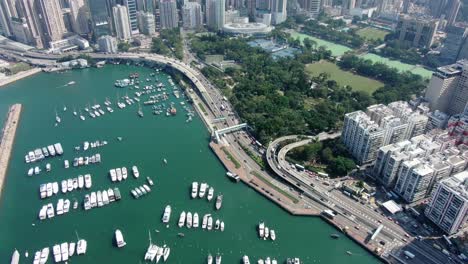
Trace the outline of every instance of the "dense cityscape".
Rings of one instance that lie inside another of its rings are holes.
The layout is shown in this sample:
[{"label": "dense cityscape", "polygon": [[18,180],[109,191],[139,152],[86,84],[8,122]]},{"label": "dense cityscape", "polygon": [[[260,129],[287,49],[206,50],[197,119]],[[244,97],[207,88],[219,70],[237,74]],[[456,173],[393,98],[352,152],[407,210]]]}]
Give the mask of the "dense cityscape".
[{"label": "dense cityscape", "polygon": [[[96,263],[114,254],[113,262],[234,263],[416,263],[468,263],[468,0],[39,0],[0,0],[0,116],[5,116],[0,145],[0,245],[1,262],[42,264],[63,262]],[[296,241],[291,236],[307,227],[315,233]],[[91,227],[87,224],[107,219],[112,225]],[[189,198],[180,194],[179,185],[189,190]],[[207,209],[196,200],[208,200],[212,205]],[[208,237],[195,235],[197,228],[206,232]],[[119,221],[120,215],[129,217],[126,222]],[[305,220],[293,226],[293,219]],[[54,175],[45,180],[41,174]],[[279,207],[285,215],[272,210]]]}]

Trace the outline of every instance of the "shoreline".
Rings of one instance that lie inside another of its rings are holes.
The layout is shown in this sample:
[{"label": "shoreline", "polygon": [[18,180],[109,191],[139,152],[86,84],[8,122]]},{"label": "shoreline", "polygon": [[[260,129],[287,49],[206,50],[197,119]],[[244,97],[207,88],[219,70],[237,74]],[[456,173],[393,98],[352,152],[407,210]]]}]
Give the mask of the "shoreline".
[{"label": "shoreline", "polygon": [[0,87],[3,87],[14,82],[22,79],[33,75],[38,73],[42,71],[40,68],[34,68],[29,70],[17,73],[17,74],[10,76],[7,77],[3,79],[0,79]]},{"label": "shoreline", "polygon": [[0,198],[1,200],[3,188],[5,181],[10,159],[11,154],[16,134],[16,132],[19,122],[22,108],[22,104],[15,104],[10,107],[8,112],[8,116],[2,131],[2,135],[0,143]]}]

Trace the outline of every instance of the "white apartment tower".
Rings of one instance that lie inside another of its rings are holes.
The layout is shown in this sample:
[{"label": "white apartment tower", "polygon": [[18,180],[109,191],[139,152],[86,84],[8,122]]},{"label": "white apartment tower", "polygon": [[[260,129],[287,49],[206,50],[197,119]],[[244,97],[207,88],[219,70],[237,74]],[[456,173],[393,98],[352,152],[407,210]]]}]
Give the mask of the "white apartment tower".
[{"label": "white apartment tower", "polygon": [[88,24],[89,14],[87,6],[84,0],[70,0],[69,3],[70,7],[71,21],[72,30],[76,33],[82,35],[89,33],[90,31]]},{"label": "white apartment tower", "polygon": [[468,171],[463,171],[449,178],[442,180],[437,186],[433,192],[430,201],[425,210],[425,215],[434,223],[447,234],[451,235],[457,232],[464,227],[467,219],[468,205]]},{"label": "white apartment tower", "polygon": [[127,40],[131,39],[131,34],[130,23],[127,8],[121,5],[117,5],[113,7],[113,14],[115,27],[116,35],[119,40]]},{"label": "white apartment tower", "polygon": [[178,27],[178,17],[176,1],[174,0],[161,0],[160,3],[160,28],[163,29],[170,29]]},{"label": "white apartment tower", "polygon": [[203,19],[201,10],[201,6],[199,3],[195,2],[189,2],[184,5],[182,10],[183,16],[183,25],[184,29],[197,29],[202,27],[203,25]]},{"label": "white apartment tower", "polygon": [[431,182],[434,171],[427,165],[422,163],[419,159],[404,161],[400,169],[398,178],[395,186],[394,191],[400,195],[406,202],[411,203],[419,201],[425,198],[428,189]]},{"label": "white apartment tower", "polygon": [[287,17],[287,9],[286,11],[287,5],[287,0],[272,0],[271,12],[272,16],[272,24],[274,25],[279,24],[285,21]]},{"label": "white apartment tower", "polygon": [[[66,32],[65,24],[63,18],[62,11],[58,0],[38,0],[39,11],[41,19],[42,31],[45,42],[52,42],[56,41],[61,40]],[[37,9],[32,8],[33,12],[37,12]]]},{"label": "white apartment tower", "polygon": [[156,30],[155,17],[152,13],[147,12],[143,11],[139,11],[137,12],[139,31],[142,33],[146,35],[150,35],[154,34]]}]

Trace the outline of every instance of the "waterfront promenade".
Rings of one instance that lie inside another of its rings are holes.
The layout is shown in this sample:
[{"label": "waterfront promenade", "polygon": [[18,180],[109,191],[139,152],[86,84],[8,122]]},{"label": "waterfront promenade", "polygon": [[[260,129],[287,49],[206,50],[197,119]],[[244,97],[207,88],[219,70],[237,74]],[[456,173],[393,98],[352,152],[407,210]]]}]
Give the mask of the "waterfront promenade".
[{"label": "waterfront promenade", "polygon": [[2,87],[21,79],[31,76],[39,72],[41,72],[41,69],[37,68],[34,68],[26,71],[20,72],[11,76],[6,77],[2,79],[0,79],[0,87]]},{"label": "waterfront promenade", "polygon": [[4,183],[5,183],[6,174],[8,167],[11,153],[16,134],[16,131],[19,123],[22,106],[21,104],[15,104],[10,107],[7,115],[8,115],[3,129],[0,144],[0,196],[1,198]]}]

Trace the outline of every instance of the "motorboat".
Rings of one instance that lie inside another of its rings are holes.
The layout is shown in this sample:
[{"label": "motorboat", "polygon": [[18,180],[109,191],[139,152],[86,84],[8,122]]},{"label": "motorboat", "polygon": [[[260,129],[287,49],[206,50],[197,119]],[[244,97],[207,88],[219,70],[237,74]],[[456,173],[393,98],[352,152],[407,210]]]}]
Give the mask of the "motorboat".
[{"label": "motorboat", "polygon": [[169,205],[168,204],[165,208],[162,219],[163,224],[164,223],[168,223],[170,219],[171,211],[171,206]]},{"label": "motorboat", "polygon": [[69,257],[73,256],[75,252],[76,243],[75,242],[71,242],[70,244],[69,242],[69,249],[68,254],[69,252]]},{"label": "motorboat", "polygon": [[207,223],[209,215],[210,214],[206,214],[203,216],[202,225],[202,229],[206,229],[207,227]]},{"label": "motorboat", "polygon": [[161,247],[159,247],[156,255],[156,263],[159,263],[160,260],[163,255],[164,251],[165,250]]},{"label": "motorboat", "polygon": [[163,261],[166,262],[170,254],[170,248],[168,247],[164,247],[163,252]]},{"label": "motorboat", "polygon": [[213,226],[213,218],[210,216],[208,216],[207,227],[208,230],[212,230]]},{"label": "motorboat", "polygon": [[242,259],[243,263],[244,264],[250,264],[250,261],[248,256],[246,255],[244,255]]},{"label": "motorboat", "polygon": [[208,264],[212,264],[213,262],[213,258],[211,254],[210,253],[207,257],[207,262]]},{"label": "motorboat", "polygon": [[186,216],[186,222],[187,228],[191,228],[192,226],[192,221],[193,221],[192,217],[192,213],[190,212],[188,212]]},{"label": "motorboat", "polygon": [[195,212],[193,215],[193,226],[194,228],[198,228],[199,226],[199,217],[198,213]]},{"label": "motorboat", "polygon": [[276,235],[275,230],[271,229],[270,232],[270,237],[272,241],[275,241],[276,239]]},{"label": "motorboat", "polygon": [[54,261],[57,263],[62,261],[62,258],[60,245],[57,244],[53,246],[53,249]]},{"label": "motorboat", "polygon": [[178,224],[179,227],[183,227],[185,224],[186,217],[186,213],[184,210],[180,215],[179,219]]},{"label": "motorboat", "polygon": [[223,199],[223,195],[218,195],[216,201],[215,206],[216,210],[220,210],[222,206]]},{"label": "motorboat", "polygon": [[15,250],[12,255],[11,260],[11,264],[18,264],[20,259],[20,255],[18,251],[18,250],[15,249]]},{"label": "motorboat", "polygon": [[198,182],[194,182],[193,181],[192,186],[191,196],[193,199],[197,197],[198,193]]},{"label": "motorboat", "polygon": [[201,183],[200,185],[200,189],[198,194],[199,196],[199,198],[204,198],[205,194],[206,194],[206,190],[208,186],[206,183]]},{"label": "motorboat", "polygon": [[214,193],[214,188],[212,187],[211,186],[208,190],[207,200],[210,201],[213,199]]},{"label": "motorboat", "polygon": [[135,178],[138,178],[139,176],[139,171],[137,167],[138,166],[132,166],[132,172]]},{"label": "motorboat", "polygon": [[118,248],[124,247],[126,244],[126,242],[125,242],[122,234],[120,230],[118,229],[116,229],[115,234],[115,238],[116,244]]},{"label": "motorboat", "polygon": [[83,239],[79,239],[81,240],[78,240],[77,244],[77,248],[76,249],[77,255],[81,255],[86,253],[87,247],[87,241]]},{"label": "motorboat", "polygon": [[217,264],[221,264],[222,258],[222,256],[218,254],[216,256],[215,263]]},{"label": "motorboat", "polygon": [[224,222],[225,221],[221,221],[220,225],[220,229],[223,233],[225,227]]},{"label": "motorboat", "polygon": [[60,245],[60,250],[62,257],[62,261],[67,261],[69,257],[68,248],[68,244],[69,243],[65,242]]},{"label": "motorboat", "polygon": [[218,218],[215,222],[215,230],[219,230],[220,226],[220,221]]},{"label": "motorboat", "polygon": [[263,238],[265,234],[265,227],[264,222],[261,222],[259,225],[258,229],[260,238]]},{"label": "motorboat", "polygon": [[268,237],[269,239],[269,229],[270,228],[266,227],[264,229],[264,239],[265,241]]}]

